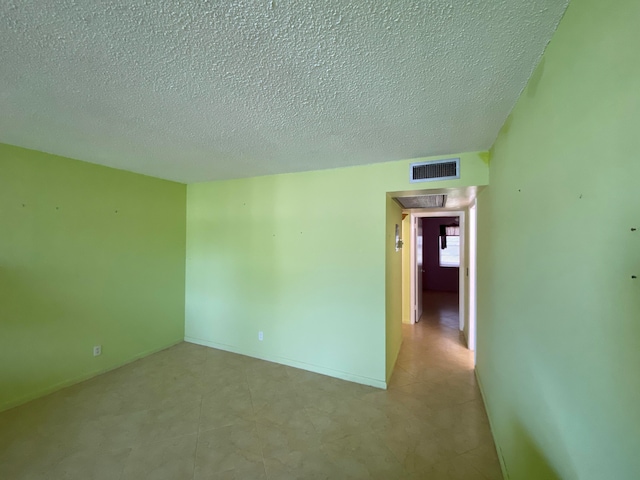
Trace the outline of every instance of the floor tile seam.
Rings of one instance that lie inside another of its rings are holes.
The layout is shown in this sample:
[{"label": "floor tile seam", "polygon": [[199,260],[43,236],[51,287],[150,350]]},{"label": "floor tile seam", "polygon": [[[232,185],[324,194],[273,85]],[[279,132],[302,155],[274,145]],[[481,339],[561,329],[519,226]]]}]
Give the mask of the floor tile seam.
[{"label": "floor tile seam", "polygon": [[191,480],[195,480],[196,468],[197,456],[199,444],[200,432],[201,423],[202,415],[202,410],[204,399],[204,395],[201,395],[200,409],[198,421],[197,425],[196,442],[194,453],[194,459],[193,472]]},{"label": "floor tile seam", "polygon": [[[164,442],[168,442],[187,437],[192,436],[198,436],[197,430],[192,432],[178,435],[173,435],[164,437],[154,440],[146,442],[141,442],[129,443],[124,446],[119,448],[126,448],[132,450],[140,449],[154,446]],[[109,449],[113,451],[113,448]]]},{"label": "floor tile seam", "polygon": [[124,468],[128,459],[128,458],[123,461],[122,468],[116,480],[123,480],[124,474]]},{"label": "floor tile seam", "polygon": [[[49,464],[46,465],[39,468],[38,471],[47,472],[59,465],[66,459],[76,454],[82,450],[76,450],[63,455],[59,458],[57,458]],[[123,459],[121,463],[121,467],[118,479],[121,479],[124,471],[124,468],[131,452],[132,448],[128,447],[116,449],[109,449],[113,451],[122,450],[126,451],[126,458]]]},{"label": "floor tile seam", "polygon": [[[256,433],[257,435],[257,423],[255,419],[257,414],[252,390],[249,384],[249,382],[246,369],[244,369],[243,372],[249,393],[252,407],[252,411],[254,416],[254,421]],[[262,442],[260,442],[260,452],[263,469],[265,473],[265,477],[267,477],[264,453],[264,448]]]},{"label": "floor tile seam", "polygon": [[365,427],[369,430],[368,432],[352,433],[347,433],[342,436],[337,436],[330,439],[332,440],[322,440],[322,437],[319,438],[320,446],[327,444],[332,445],[330,444],[335,444],[336,441],[343,440],[349,437],[354,437],[365,433],[374,437],[376,432],[370,427]]},{"label": "floor tile seam", "polygon": [[322,444],[321,433],[316,426],[312,420],[310,415],[307,409],[309,406],[305,404],[301,409],[306,419],[312,427],[314,431],[319,443]]},{"label": "floor tile seam", "polygon": [[[382,446],[393,459],[395,459],[399,466],[404,469],[403,462],[399,460],[393,451],[383,444]],[[336,467],[335,463],[331,461],[331,452],[329,452],[324,448],[326,443],[331,443],[329,442],[325,442],[320,445],[323,455]],[[377,457],[377,455],[373,454],[367,455],[369,454],[365,454],[358,458],[366,460]],[[353,452],[346,452],[347,456],[353,457]],[[367,468],[367,463],[364,463],[364,467],[369,471],[368,466]],[[352,435],[347,435],[345,438]]]},{"label": "floor tile seam", "polygon": [[[318,398],[318,395],[324,395],[336,398],[339,394],[340,396],[339,400],[347,399],[350,400],[354,400],[359,402],[361,401],[365,401],[363,398],[366,394],[359,395],[354,393],[349,392],[344,394],[343,393],[337,394],[336,392],[332,392],[325,390],[320,391],[315,393],[318,394],[314,398]],[[304,401],[301,395],[300,398],[303,402],[303,410],[308,406],[308,402]]]},{"label": "floor tile seam", "polygon": [[243,369],[244,381],[245,383],[249,392],[249,396],[251,401],[252,409],[254,416],[257,414],[256,409],[256,407],[254,399],[254,395],[251,388],[247,374],[248,373],[244,370]]},{"label": "floor tile seam", "polygon": [[404,469],[404,463],[406,456],[405,454],[404,458],[399,458],[399,456],[392,450],[388,447],[386,441],[385,443],[384,437],[379,433],[381,432],[375,432],[374,430],[374,435],[379,441],[392,455]]},{"label": "floor tile seam", "polygon": [[[266,470],[265,459],[263,442],[260,440],[259,436],[255,435],[257,436],[259,444],[260,444],[260,454],[262,466],[263,472],[264,470],[265,478],[267,475]],[[256,433],[257,435],[257,427],[256,429]]]},{"label": "floor tile seam", "polygon": [[292,367],[288,366],[287,367],[285,370],[286,373],[288,378],[293,381],[297,381],[296,380],[292,375],[290,372],[292,372],[290,371],[296,367]]},{"label": "floor tile seam", "polygon": [[[122,412],[105,413],[92,417],[91,421],[99,421],[111,416],[117,416],[117,417],[125,415],[132,415],[144,412],[148,412],[152,410],[152,408],[147,407],[145,408],[136,408],[132,410],[120,411]],[[85,423],[85,421],[81,419],[77,419],[79,423]],[[64,423],[68,425],[68,422],[64,422]]]},{"label": "floor tile seam", "polygon": [[398,388],[400,388],[411,385],[415,385],[420,383],[424,383],[424,381],[421,381],[416,379],[416,381],[412,381],[410,382],[404,383],[401,385],[392,385],[386,390],[391,391],[397,391]]},{"label": "floor tile seam", "polygon": [[[271,420],[264,418],[260,418],[260,416],[255,416],[257,417],[253,420],[256,424],[256,428],[269,428],[284,429],[288,430],[290,428],[276,421]],[[301,408],[298,412],[302,412]],[[308,417],[307,420],[311,423]]]},{"label": "floor tile seam", "polygon": [[485,415],[488,419],[488,416],[485,403],[484,404],[484,400],[481,395],[480,397],[476,398],[460,403],[455,406],[459,407],[464,406],[464,405],[474,403],[478,403],[480,404]]},{"label": "floor tile seam", "polygon": [[[241,424],[237,422],[231,422],[233,423],[228,423],[224,425],[219,425],[208,428],[204,428],[200,425],[198,434],[205,433],[209,433],[215,430],[220,430],[226,428],[235,427],[239,427]],[[258,427],[258,422],[254,419],[249,418],[239,417],[246,421],[246,423],[250,423],[254,424],[254,428],[257,429]]]},{"label": "floor tile seam", "polygon": [[487,480],[491,480],[492,479],[483,473],[485,472],[483,472],[476,467],[474,462],[468,461],[466,461],[466,464],[480,475],[483,479]]},{"label": "floor tile seam", "polygon": [[124,471],[131,454],[132,448],[127,448],[128,452],[127,453],[126,458],[123,459],[120,470],[120,473],[118,477],[118,480],[122,480],[124,477]]},{"label": "floor tile seam", "polygon": [[66,453],[63,453],[61,457],[56,458],[55,462],[59,463],[66,458],[81,453],[88,452],[92,452],[98,450],[100,454],[111,455],[117,452],[122,451],[127,451],[127,457],[131,452],[137,445],[130,445],[115,447],[104,448],[100,445],[93,445],[88,447],[78,446],[73,446],[73,445],[66,449]]},{"label": "floor tile seam", "polygon": [[[473,451],[482,446],[483,445],[479,444],[475,446],[462,451],[456,454],[456,457],[461,457]],[[482,473],[481,471],[480,473]]]},{"label": "floor tile seam", "polygon": [[[196,469],[197,463],[197,456],[199,443],[197,439],[197,443],[194,456],[194,472],[192,480],[195,480]],[[228,472],[235,471],[237,467],[233,467],[228,469],[223,470],[219,470],[213,473],[218,474]],[[260,454],[262,464],[264,472],[266,477],[266,470],[264,462],[264,455],[262,451],[262,445]],[[223,427],[218,427],[214,429],[203,430],[203,433],[206,433],[215,430],[229,427],[234,425],[228,425]]]},{"label": "floor tile seam", "polygon": [[[396,368],[408,375],[413,376],[413,374],[403,366],[404,360],[405,359],[398,359],[397,363],[396,364]],[[412,363],[414,363],[414,361],[412,358]]]},{"label": "floor tile seam", "polygon": [[[309,420],[312,424],[313,426],[313,422],[311,419],[309,410],[310,411],[314,412],[313,411],[317,412],[321,415],[329,416],[332,417],[334,416],[334,412],[328,412],[322,409],[315,406],[309,405],[304,405],[301,410],[303,410],[305,414]],[[314,427],[315,429],[315,424]]]},{"label": "floor tile seam", "polygon": [[[71,451],[58,457],[37,469],[39,471],[46,472],[51,470],[60,464],[65,460],[81,451],[82,450],[74,450],[76,451]],[[118,450],[126,450],[126,458],[122,462],[121,471],[119,477],[119,480],[122,476],[124,471],[124,467],[131,453],[132,448],[128,447],[116,449],[109,449],[114,452]],[[30,463],[32,462],[25,461],[25,463]]]},{"label": "floor tile seam", "polygon": [[404,470],[404,461],[406,457],[406,455],[402,458],[398,457],[394,451],[388,446],[380,432],[374,431],[373,434],[378,440],[378,441],[387,451],[387,453],[390,453],[393,458],[395,458],[398,463]]}]

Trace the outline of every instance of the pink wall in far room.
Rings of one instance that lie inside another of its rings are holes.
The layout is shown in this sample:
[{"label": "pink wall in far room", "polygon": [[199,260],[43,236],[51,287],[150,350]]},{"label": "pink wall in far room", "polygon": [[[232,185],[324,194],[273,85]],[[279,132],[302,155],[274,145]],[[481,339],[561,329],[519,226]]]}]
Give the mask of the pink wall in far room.
[{"label": "pink wall in far room", "polygon": [[423,225],[423,263],[424,267],[423,280],[423,291],[438,291],[459,292],[459,268],[455,267],[440,267],[439,262],[439,231],[440,225],[452,224],[458,217],[426,217],[422,219]]}]

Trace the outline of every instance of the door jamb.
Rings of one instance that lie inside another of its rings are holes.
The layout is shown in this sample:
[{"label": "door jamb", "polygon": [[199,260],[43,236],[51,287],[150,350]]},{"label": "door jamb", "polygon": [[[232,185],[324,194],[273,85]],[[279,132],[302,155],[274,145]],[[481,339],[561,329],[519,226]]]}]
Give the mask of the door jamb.
[{"label": "door jamb", "polygon": [[466,311],[465,307],[466,303],[466,297],[465,278],[467,265],[466,252],[466,242],[468,241],[465,229],[465,224],[466,212],[463,210],[456,210],[444,211],[436,211],[420,212],[410,211],[411,238],[410,243],[410,263],[412,271],[410,277],[411,324],[415,323],[417,303],[415,298],[416,292],[416,249],[414,244],[415,234],[415,219],[429,217],[459,217],[461,244],[459,276],[459,329],[463,332],[466,319]]}]

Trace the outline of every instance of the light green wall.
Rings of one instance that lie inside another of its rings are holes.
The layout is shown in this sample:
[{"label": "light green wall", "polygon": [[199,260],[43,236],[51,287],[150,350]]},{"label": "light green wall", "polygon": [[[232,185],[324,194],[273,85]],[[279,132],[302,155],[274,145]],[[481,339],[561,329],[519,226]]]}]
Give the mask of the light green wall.
[{"label": "light green wall", "polygon": [[640,43],[640,2],[634,0],[617,1],[573,0],[537,69],[494,145],[490,169],[491,185],[479,196],[479,292],[478,369],[496,439],[511,480],[532,479],[630,480],[640,478],[640,279],[632,279],[632,275],[640,276],[640,70],[638,47]]},{"label": "light green wall", "polygon": [[[480,153],[461,154],[461,180],[415,184],[408,183],[410,160],[365,166],[189,185],[187,218],[186,336],[187,340],[368,384],[384,387],[386,378],[385,235],[387,192],[488,184],[488,168]],[[258,331],[264,331],[264,341],[258,341]]]},{"label": "light green wall", "polygon": [[[180,341],[184,331],[184,290],[186,186],[11,146],[0,145],[0,411],[127,362],[137,357]],[[92,357],[92,346],[102,344],[102,356]]]},{"label": "light green wall", "polygon": [[386,219],[385,236],[386,240],[385,249],[386,253],[385,270],[385,286],[386,290],[385,301],[386,329],[386,383],[390,380],[400,348],[402,341],[402,312],[403,308],[402,283],[402,251],[396,251],[395,231],[397,226],[402,237],[402,207],[388,195],[386,205]]}]

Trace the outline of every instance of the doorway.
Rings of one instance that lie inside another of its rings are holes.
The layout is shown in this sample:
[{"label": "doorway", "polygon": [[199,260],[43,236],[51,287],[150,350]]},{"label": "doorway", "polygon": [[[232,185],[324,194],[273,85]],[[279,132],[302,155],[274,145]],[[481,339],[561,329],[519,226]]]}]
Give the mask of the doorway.
[{"label": "doorway", "polygon": [[447,315],[441,315],[441,321],[450,324],[455,320],[457,329],[460,324],[459,312],[454,311],[460,304],[460,255],[461,251],[460,220],[458,215],[448,217],[417,217],[416,221],[421,227],[417,237],[422,237],[421,245],[416,247],[416,268],[417,276],[420,282],[416,283],[416,295],[423,298],[422,314],[426,310],[431,314],[442,309]]},{"label": "doorway", "polygon": [[466,210],[429,212],[421,211],[407,211],[411,229],[409,237],[410,243],[409,261],[403,264],[411,269],[410,280],[410,301],[411,321],[406,323],[416,324],[424,315],[432,315],[435,308],[450,313],[440,317],[449,324],[456,316],[451,314],[457,304],[457,326],[462,335],[465,346],[470,350],[475,350],[475,247],[475,204]]}]

